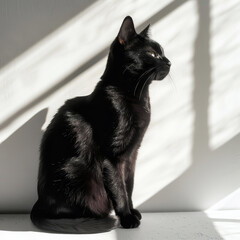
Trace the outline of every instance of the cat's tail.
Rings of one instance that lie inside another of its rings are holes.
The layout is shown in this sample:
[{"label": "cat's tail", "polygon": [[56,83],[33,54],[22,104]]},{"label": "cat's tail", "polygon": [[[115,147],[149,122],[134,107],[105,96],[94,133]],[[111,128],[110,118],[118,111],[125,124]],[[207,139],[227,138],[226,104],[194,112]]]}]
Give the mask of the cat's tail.
[{"label": "cat's tail", "polygon": [[104,218],[78,218],[74,219],[66,218],[55,219],[45,218],[42,213],[39,209],[37,205],[38,205],[38,201],[34,206],[31,212],[30,218],[34,225],[38,227],[40,229],[50,232],[64,233],[83,234],[101,233],[110,231],[119,227],[119,222],[117,218],[113,216],[108,216]]}]

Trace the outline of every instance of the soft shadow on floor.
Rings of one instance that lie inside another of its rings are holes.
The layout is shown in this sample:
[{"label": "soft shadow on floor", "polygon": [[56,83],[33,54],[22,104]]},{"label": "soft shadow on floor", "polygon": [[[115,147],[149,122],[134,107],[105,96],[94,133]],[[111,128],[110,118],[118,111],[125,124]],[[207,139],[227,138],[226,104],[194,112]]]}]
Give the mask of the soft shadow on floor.
[{"label": "soft shadow on floor", "polygon": [[[207,240],[211,239],[214,240],[221,240],[223,239],[217,232],[213,227],[212,221],[207,217],[205,213],[200,212],[190,213],[161,213],[143,214],[143,218],[140,227],[135,229],[124,229],[120,228],[108,233],[98,234],[84,235],[85,238],[87,236],[91,239],[100,239],[100,237],[104,236],[108,239],[114,239],[129,240],[137,240],[135,239],[143,240],[150,239],[154,240],[165,239],[172,240],[181,239],[186,240],[190,239]],[[13,215],[9,214],[7,215],[0,215],[0,230],[7,231],[18,231],[20,235],[27,231],[36,232],[42,232],[42,231],[34,227],[31,222],[28,214],[18,215]],[[65,235],[69,238],[77,235]],[[79,235],[80,238],[83,235]]]},{"label": "soft shadow on floor", "polygon": [[42,231],[36,228],[31,222],[29,214],[1,214],[0,217],[0,230],[7,231],[31,231],[42,232]]}]

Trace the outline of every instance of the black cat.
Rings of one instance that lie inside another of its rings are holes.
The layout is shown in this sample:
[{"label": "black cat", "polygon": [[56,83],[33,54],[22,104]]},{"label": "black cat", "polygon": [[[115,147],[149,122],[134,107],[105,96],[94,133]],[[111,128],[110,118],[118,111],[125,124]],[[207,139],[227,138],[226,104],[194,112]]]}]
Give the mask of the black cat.
[{"label": "black cat", "polygon": [[[136,33],[132,19],[128,16],[124,20],[117,36],[111,46],[105,71],[94,91],[89,96],[79,97],[69,100],[60,108],[49,125],[43,137],[40,150],[40,163],[38,181],[38,199],[31,212],[31,220],[37,227],[50,231],[73,233],[89,233],[109,231],[119,226],[119,221],[123,228],[134,228],[140,225],[141,214],[133,207],[132,196],[134,177],[135,163],[139,147],[150,120],[150,107],[148,87],[152,80],[162,80],[169,72],[171,63],[164,55],[162,47],[148,36],[148,25],[140,34]],[[109,215],[113,209],[119,218]]]}]

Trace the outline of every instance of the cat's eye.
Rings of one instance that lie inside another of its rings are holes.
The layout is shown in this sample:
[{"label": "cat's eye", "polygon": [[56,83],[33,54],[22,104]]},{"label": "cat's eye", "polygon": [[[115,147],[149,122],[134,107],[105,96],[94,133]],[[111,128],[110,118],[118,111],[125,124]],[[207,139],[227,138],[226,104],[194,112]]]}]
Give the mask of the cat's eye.
[{"label": "cat's eye", "polygon": [[154,51],[149,51],[148,54],[155,58],[159,58],[158,59],[162,57],[157,53]]},{"label": "cat's eye", "polygon": [[150,55],[154,57],[157,57],[157,54],[155,52],[151,52]]}]

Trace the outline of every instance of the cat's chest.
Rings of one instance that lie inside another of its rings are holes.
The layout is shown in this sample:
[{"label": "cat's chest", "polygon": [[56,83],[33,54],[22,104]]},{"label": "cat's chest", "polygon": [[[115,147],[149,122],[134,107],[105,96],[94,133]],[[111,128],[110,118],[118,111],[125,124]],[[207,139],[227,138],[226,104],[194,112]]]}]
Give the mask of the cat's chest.
[{"label": "cat's chest", "polygon": [[142,129],[146,128],[148,126],[150,119],[150,105],[147,103],[142,105],[135,102],[131,102],[130,105],[130,110],[132,115],[133,123],[137,128]]}]

